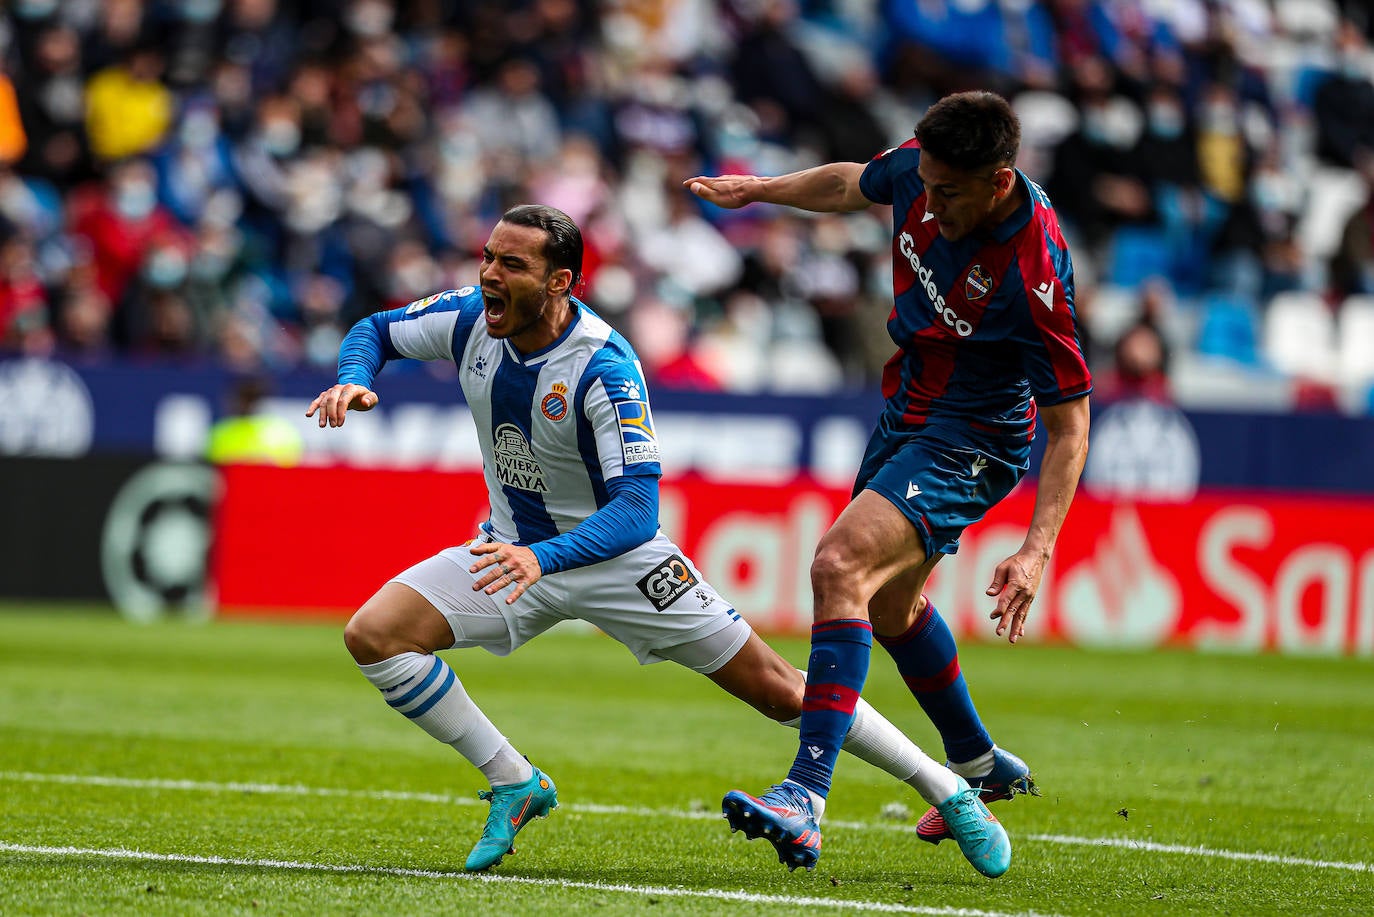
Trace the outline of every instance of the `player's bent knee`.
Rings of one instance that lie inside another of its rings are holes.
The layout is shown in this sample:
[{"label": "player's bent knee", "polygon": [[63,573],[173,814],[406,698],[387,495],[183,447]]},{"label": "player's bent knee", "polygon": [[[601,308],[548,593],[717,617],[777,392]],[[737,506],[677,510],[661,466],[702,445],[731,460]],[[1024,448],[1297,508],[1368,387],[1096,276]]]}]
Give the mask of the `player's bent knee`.
[{"label": "player's bent knee", "polygon": [[344,642],[347,649],[357,663],[364,665],[379,662],[405,651],[406,647],[382,626],[376,615],[370,614],[365,609],[357,612],[351,617],[344,629]]},{"label": "player's bent knee", "polygon": [[842,545],[831,543],[821,545],[818,549],[811,566],[810,572],[813,588],[818,594],[836,591],[852,590],[856,587],[865,571],[865,565],[855,552]]}]

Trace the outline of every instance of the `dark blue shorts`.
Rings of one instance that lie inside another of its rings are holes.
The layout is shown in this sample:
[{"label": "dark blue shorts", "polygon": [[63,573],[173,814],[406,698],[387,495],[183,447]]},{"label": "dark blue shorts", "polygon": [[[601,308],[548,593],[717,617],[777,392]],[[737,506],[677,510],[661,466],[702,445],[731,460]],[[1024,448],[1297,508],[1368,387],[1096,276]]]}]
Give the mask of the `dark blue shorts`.
[{"label": "dark blue shorts", "polygon": [[966,527],[982,518],[989,509],[1006,496],[1029,468],[1030,442],[1009,444],[978,435],[957,424],[948,423],[896,428],[883,420],[873,434],[856,479],[853,496],[867,488],[885,497],[913,522],[924,544],[927,557],[957,552],[960,536]]}]

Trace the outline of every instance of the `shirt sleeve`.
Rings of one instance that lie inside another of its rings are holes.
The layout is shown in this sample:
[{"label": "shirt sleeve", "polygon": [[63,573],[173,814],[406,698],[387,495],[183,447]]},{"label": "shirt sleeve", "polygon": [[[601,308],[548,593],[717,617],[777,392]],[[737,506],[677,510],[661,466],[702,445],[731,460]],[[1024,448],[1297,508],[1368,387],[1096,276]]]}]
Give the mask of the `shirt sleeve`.
[{"label": "shirt sleeve", "polygon": [[1022,366],[1038,405],[1053,405],[1091,393],[1093,384],[1080,341],[1078,323],[1073,302],[1074,285],[1072,262],[1054,223],[1045,227],[1046,245],[1018,250],[1018,262],[1022,277],[1025,308],[1017,335],[1021,344]]},{"label": "shirt sleeve", "polygon": [[369,387],[386,362],[400,358],[427,360],[453,360],[456,340],[463,328],[470,330],[481,309],[481,297],[474,286],[432,295],[401,308],[375,313],[357,322],[341,344],[337,380],[341,384],[353,383]]},{"label": "shirt sleeve", "polygon": [[597,359],[598,366],[589,381],[582,404],[594,438],[603,480],[609,481],[620,476],[644,475],[657,477],[661,474],[660,453],[641,365],[626,348],[607,348]]},{"label": "shirt sleeve", "polygon": [[622,476],[606,482],[610,498],[607,503],[568,532],[547,540],[530,545],[544,574],[555,573],[604,561],[620,555],[653,538],[658,529],[659,490],[657,478],[641,476]]},{"label": "shirt sleeve", "polygon": [[868,164],[860,177],[860,189],[864,196],[874,203],[888,205],[893,204],[897,179],[900,174],[910,170],[914,171],[919,163],[920,149],[918,141],[913,138],[900,146],[884,151],[873,158]]}]

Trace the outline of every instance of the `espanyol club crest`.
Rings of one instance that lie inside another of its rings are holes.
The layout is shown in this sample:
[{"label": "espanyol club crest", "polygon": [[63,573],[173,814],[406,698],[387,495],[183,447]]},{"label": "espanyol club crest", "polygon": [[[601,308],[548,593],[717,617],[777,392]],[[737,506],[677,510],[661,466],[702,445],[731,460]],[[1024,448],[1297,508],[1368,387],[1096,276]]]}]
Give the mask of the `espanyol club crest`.
[{"label": "espanyol club crest", "polygon": [[545,396],[541,402],[541,411],[544,417],[555,422],[560,421],[568,415],[568,403],[566,395],[569,387],[563,382],[557,382],[553,384],[551,393]]},{"label": "espanyol club crest", "polygon": [[989,273],[979,264],[974,266],[970,271],[965,280],[965,298],[971,302],[979,300],[986,296],[992,289],[993,281]]}]

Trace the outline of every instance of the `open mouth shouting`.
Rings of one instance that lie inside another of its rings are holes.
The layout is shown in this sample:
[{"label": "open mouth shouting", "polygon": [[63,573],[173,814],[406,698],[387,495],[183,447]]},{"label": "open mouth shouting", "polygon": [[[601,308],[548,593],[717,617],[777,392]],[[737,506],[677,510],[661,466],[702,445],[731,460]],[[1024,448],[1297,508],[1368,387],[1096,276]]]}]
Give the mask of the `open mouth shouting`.
[{"label": "open mouth shouting", "polygon": [[485,320],[488,327],[494,327],[500,324],[506,315],[508,308],[508,302],[501,296],[484,288],[483,297]]}]

